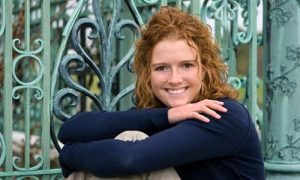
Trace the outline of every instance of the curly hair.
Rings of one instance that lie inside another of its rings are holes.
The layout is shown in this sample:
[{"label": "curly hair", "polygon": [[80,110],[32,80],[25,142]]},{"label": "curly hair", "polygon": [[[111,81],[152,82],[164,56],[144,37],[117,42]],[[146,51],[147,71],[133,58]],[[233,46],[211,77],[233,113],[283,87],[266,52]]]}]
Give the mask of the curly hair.
[{"label": "curly hair", "polygon": [[181,11],[174,7],[164,6],[157,12],[151,18],[145,29],[142,29],[142,36],[136,43],[136,48],[134,60],[134,68],[137,78],[135,92],[137,103],[137,108],[151,108],[165,106],[155,97],[150,84],[150,72],[151,74],[150,66],[152,53],[155,45],[159,42],[166,39],[178,40],[185,39],[192,48],[196,48],[200,60],[199,64],[201,64],[203,73],[204,73],[203,84],[198,95],[193,102],[196,102],[205,99],[215,99],[223,97],[228,97],[234,99],[238,98],[238,91],[229,86],[227,82],[227,75],[228,67],[222,60],[220,54],[220,50],[215,40],[212,35],[210,27],[201,22],[198,17],[189,14]]}]

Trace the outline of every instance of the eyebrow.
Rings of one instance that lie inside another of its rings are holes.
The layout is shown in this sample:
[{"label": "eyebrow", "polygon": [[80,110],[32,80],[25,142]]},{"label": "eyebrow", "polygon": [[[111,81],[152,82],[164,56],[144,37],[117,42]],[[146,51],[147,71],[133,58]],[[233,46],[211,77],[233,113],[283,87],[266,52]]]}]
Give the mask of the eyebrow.
[{"label": "eyebrow", "polygon": [[191,60],[183,60],[183,62],[195,62],[196,61],[197,63],[197,60],[195,59]]},{"label": "eyebrow", "polygon": [[[197,60],[195,59],[191,59],[193,60],[184,60],[180,62],[182,63],[193,62],[197,62]],[[162,63],[164,62],[160,63],[150,64],[150,66],[152,66],[165,65],[169,63]]]}]

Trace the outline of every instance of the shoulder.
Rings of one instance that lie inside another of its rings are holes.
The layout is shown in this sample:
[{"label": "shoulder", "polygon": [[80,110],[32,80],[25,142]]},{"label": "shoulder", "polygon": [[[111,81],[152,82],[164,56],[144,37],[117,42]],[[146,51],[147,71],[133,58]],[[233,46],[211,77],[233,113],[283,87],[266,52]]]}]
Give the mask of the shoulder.
[{"label": "shoulder", "polygon": [[215,123],[216,127],[219,128],[218,126],[223,126],[225,130],[226,129],[228,134],[232,134],[232,136],[236,136],[245,137],[250,131],[252,132],[255,128],[250,115],[248,111],[244,105],[237,101],[232,99],[227,98],[223,98],[219,100],[223,102],[224,102],[224,107],[228,108],[226,113],[222,113],[221,117],[223,117],[219,120],[215,120],[210,122]]},{"label": "shoulder", "polygon": [[210,119],[210,123],[205,123],[201,121],[194,119],[190,119],[186,121],[183,121],[178,124],[182,125],[187,124],[201,127],[202,128],[210,128],[221,129],[225,131],[229,131],[231,132],[238,131],[242,133],[246,131],[251,125],[252,121],[247,109],[244,105],[237,101],[233,99],[227,98],[221,98],[219,99],[215,99],[222,102],[224,102],[224,107],[227,108],[227,112],[224,113],[220,112],[216,112],[221,115],[221,119],[216,119],[211,116],[204,114],[203,115]]},{"label": "shoulder", "polygon": [[233,133],[235,137],[238,134],[242,135],[243,134],[248,131],[251,126],[252,121],[247,109],[246,109],[244,105],[235,100],[228,98],[221,98],[216,100],[224,102],[224,107],[227,108],[227,112],[224,113],[220,112],[217,113],[221,115],[221,119],[216,119],[208,115],[202,114],[205,116],[209,118],[210,122],[209,123],[205,123],[198,120],[193,119],[192,121],[183,121],[183,123],[190,124],[198,126],[202,128],[211,129],[213,129],[217,131],[225,133]]},{"label": "shoulder", "polygon": [[227,108],[227,112],[223,114],[222,114],[224,118],[228,119],[244,121],[250,121],[251,119],[250,115],[249,115],[248,111],[244,105],[237,101],[229,98],[223,98],[218,100],[224,102],[224,107]]},{"label": "shoulder", "polygon": [[229,108],[233,110],[235,109],[246,113],[247,111],[244,105],[242,104],[236,100],[228,98],[220,98],[222,99],[218,99],[218,101],[224,102],[224,106],[227,108]]}]

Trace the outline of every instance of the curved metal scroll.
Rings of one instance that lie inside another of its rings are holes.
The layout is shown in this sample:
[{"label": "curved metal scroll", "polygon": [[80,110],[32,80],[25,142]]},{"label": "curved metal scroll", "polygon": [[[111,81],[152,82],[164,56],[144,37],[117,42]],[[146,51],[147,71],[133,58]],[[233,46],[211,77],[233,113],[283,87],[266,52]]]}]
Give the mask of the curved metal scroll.
[{"label": "curved metal scroll", "polygon": [[[58,91],[53,98],[53,114],[62,121],[70,118],[71,114],[66,112],[63,107],[66,102],[65,99],[69,99],[68,105],[75,106],[79,103],[79,94],[89,97],[99,110],[103,109],[111,111],[122,98],[130,93],[134,90],[135,85],[131,84],[116,95],[112,95],[112,85],[116,78],[117,74],[123,66],[128,65],[128,70],[132,73],[131,63],[132,65],[134,50],[134,44],[133,42],[127,53],[115,64],[115,60],[112,55],[113,40],[122,40],[126,37],[122,34],[122,30],[125,28],[129,29],[132,33],[134,38],[133,41],[140,37],[139,27],[136,22],[128,19],[120,19],[120,13],[122,1],[116,0],[113,1],[113,9],[110,21],[109,27],[105,29],[105,25],[99,5],[101,4],[99,0],[93,0],[92,2],[93,12],[96,18],[81,18],[76,21],[70,32],[72,44],[76,54],[67,54],[58,61],[61,61],[58,68],[61,78],[67,87]],[[95,94],[90,92],[88,88],[81,85],[72,78],[74,74],[84,71],[87,69],[91,70],[100,83],[101,94]],[[90,29],[89,33],[86,37],[94,43],[96,42],[100,42],[99,46],[100,58],[100,62],[98,65],[95,60],[86,49],[85,50],[79,36],[80,32],[85,30]],[[55,135],[53,121],[51,121],[51,135],[54,145],[59,150],[60,148]],[[132,16],[135,17],[139,16],[138,11]],[[71,20],[74,21],[73,17]],[[129,3],[128,5],[133,5]]]}]

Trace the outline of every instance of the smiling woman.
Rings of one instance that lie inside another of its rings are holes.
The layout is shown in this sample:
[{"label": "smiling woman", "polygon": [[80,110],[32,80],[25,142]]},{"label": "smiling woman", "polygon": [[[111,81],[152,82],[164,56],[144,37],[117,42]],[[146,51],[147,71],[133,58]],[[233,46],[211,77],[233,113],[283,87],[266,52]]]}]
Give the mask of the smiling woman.
[{"label": "smiling woman", "polygon": [[150,81],[153,93],[162,103],[169,107],[177,107],[194,101],[194,100],[201,88],[202,80],[202,73],[200,61],[197,55],[196,50],[189,45],[186,40],[177,40],[167,39],[161,41],[156,44],[153,50],[151,61],[151,66]]},{"label": "smiling woman", "polygon": [[[142,34],[136,45],[136,52],[134,62],[134,67],[137,78],[135,93],[137,101],[137,107],[126,111],[118,112],[110,112],[104,111],[96,112],[80,113],[65,121],[60,130],[58,137],[65,145],[60,153],[60,162],[64,177],[76,177],[73,172],[84,171],[99,177],[110,177],[136,175],[143,174],[140,179],[150,178],[153,171],[174,167],[172,176],[190,180],[195,179],[212,179],[216,180],[233,179],[264,179],[264,170],[259,141],[254,125],[246,108],[235,100],[238,92],[227,84],[227,67],[220,58],[220,51],[213,38],[209,28],[197,18],[171,7],[162,7],[151,19]],[[133,130],[141,131],[150,136],[142,140],[126,141],[114,139],[120,133]]]}]

